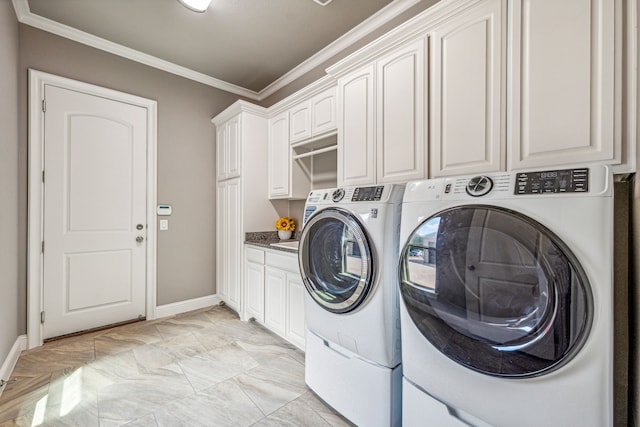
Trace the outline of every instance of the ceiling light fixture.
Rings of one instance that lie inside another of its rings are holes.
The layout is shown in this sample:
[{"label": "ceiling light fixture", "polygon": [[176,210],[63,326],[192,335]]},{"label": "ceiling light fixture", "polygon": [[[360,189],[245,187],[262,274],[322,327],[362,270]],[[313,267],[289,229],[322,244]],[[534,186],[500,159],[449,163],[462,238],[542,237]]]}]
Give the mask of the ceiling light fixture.
[{"label": "ceiling light fixture", "polygon": [[212,0],[177,0],[187,8],[195,12],[202,13],[206,11],[210,5]]},{"label": "ceiling light fixture", "polygon": [[322,6],[325,6],[329,4],[332,0],[314,0],[316,3]]}]

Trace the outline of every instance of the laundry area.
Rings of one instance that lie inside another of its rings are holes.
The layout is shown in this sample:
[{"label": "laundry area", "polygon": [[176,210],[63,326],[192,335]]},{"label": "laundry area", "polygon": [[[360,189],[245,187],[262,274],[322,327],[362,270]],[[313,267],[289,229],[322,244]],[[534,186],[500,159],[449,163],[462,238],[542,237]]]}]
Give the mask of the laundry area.
[{"label": "laundry area", "polygon": [[0,222],[0,300],[7,302],[0,312],[0,425],[167,426],[567,427],[640,427],[640,196],[638,134],[640,11],[638,0],[201,0],[83,0],[0,0],[0,123],[4,136],[0,150],[0,192],[7,208]]}]

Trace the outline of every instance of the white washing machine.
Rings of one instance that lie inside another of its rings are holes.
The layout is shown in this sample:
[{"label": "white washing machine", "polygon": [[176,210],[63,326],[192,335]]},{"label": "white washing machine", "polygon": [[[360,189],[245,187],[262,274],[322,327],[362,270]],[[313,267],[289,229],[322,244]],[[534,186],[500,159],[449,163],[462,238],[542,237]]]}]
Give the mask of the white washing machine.
[{"label": "white washing machine", "polygon": [[600,165],[560,170],[528,171],[430,180],[408,183],[403,202],[399,275],[401,303],[403,386],[403,426],[582,426],[605,427],[613,424],[613,211],[612,174],[606,167]]},{"label": "white washing machine", "polygon": [[401,357],[399,307],[397,284],[397,257],[399,245],[400,212],[404,185],[387,185],[316,190],[310,193],[305,206],[305,219],[298,252],[300,268],[307,291],[305,298],[305,315],[307,330],[305,368],[305,382],[318,396],[352,422],[362,426],[395,426],[401,423]]}]

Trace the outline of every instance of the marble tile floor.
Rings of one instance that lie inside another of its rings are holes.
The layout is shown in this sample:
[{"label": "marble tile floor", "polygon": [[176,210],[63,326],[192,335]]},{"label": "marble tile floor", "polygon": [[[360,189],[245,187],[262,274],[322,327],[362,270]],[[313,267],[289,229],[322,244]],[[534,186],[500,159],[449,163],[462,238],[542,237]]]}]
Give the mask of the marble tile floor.
[{"label": "marble tile floor", "polygon": [[256,323],[240,321],[235,312],[221,305],[208,308],[157,320],[135,323],[50,342],[41,347],[22,353],[12,374],[12,380],[0,397],[0,426],[78,426],[82,427],[149,426],[350,426],[349,422],[324,404],[304,384],[304,353]]}]

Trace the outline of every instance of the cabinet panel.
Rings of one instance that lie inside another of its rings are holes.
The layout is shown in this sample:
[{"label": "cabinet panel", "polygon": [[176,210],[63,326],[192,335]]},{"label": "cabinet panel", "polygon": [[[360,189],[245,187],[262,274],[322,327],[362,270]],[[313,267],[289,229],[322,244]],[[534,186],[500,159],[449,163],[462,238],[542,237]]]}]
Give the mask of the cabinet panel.
[{"label": "cabinet panel", "polygon": [[431,175],[437,176],[505,170],[505,115],[504,104],[506,40],[506,2],[502,0],[492,0],[447,20],[430,34],[431,74],[430,86],[431,102],[430,136],[432,153],[431,164]]},{"label": "cabinet panel", "polygon": [[266,266],[265,269],[265,326],[277,333],[283,336],[285,335],[286,311],[285,313],[286,303],[286,274],[284,271]]},{"label": "cabinet panel", "polygon": [[240,176],[240,170],[241,164],[240,152],[241,148],[240,143],[240,117],[236,116],[217,128],[216,154],[217,158],[217,179],[221,180]]},{"label": "cabinet panel", "polygon": [[515,168],[606,160],[613,160],[619,149],[619,139],[615,134],[614,124],[615,8],[616,2],[609,0],[568,0],[560,2],[552,0],[515,0],[510,10],[511,32],[509,99],[509,142],[511,166]]},{"label": "cabinet panel", "polygon": [[223,208],[225,212],[223,223],[226,229],[225,244],[222,250],[226,252],[226,259],[225,261],[227,273],[226,277],[227,297],[225,301],[230,307],[239,312],[240,308],[242,259],[242,250],[241,246],[242,242],[240,216],[241,209],[240,180],[237,178],[225,182],[226,187],[226,204]]},{"label": "cabinet panel", "polygon": [[297,345],[300,348],[304,349],[305,341],[305,331],[304,296],[306,291],[299,274],[289,273],[287,275],[287,321],[286,338]]},{"label": "cabinet panel", "polygon": [[309,102],[307,101],[293,107],[289,111],[289,125],[290,131],[289,135],[290,143],[292,143],[306,139],[311,138],[311,115]]},{"label": "cabinet panel", "polygon": [[227,201],[227,182],[220,182],[217,186],[216,215],[217,213],[216,232],[217,236],[216,243],[216,265],[218,266],[216,274],[216,293],[223,301],[227,301],[228,291],[228,266],[227,262],[228,252],[226,249],[226,243],[228,240],[227,218],[229,214],[229,210],[226,205]]},{"label": "cabinet panel", "polygon": [[338,185],[350,185],[371,184],[375,183],[375,153],[374,134],[375,130],[374,115],[374,64],[366,67],[340,79],[338,83],[339,101],[341,106],[338,124],[339,128],[338,137]]},{"label": "cabinet panel", "polygon": [[264,287],[265,281],[264,265],[262,264],[247,261],[245,265],[246,302],[246,310],[248,318],[253,317],[258,323],[264,323],[264,299],[265,291]]},{"label": "cabinet panel", "polygon": [[229,120],[226,126],[227,128],[226,148],[227,166],[227,176],[228,178],[240,176],[241,164],[241,159],[240,152],[241,148],[240,143],[240,115],[234,118]]},{"label": "cabinet panel", "polygon": [[217,128],[216,139],[216,166],[217,180],[222,180],[227,178],[228,172],[226,161],[227,157],[227,128],[225,124]]},{"label": "cabinet panel", "polygon": [[395,51],[390,55],[377,61],[377,116],[376,120],[377,136],[377,163],[376,174],[378,183],[397,182],[425,178],[426,144],[424,133],[424,43],[421,39],[405,47]]},{"label": "cabinet panel", "polygon": [[311,116],[311,135],[316,136],[336,129],[336,100],[335,87],[334,87],[312,98],[310,102]]},{"label": "cabinet panel", "polygon": [[289,171],[290,167],[289,162],[290,155],[288,111],[271,119],[269,125],[269,148],[268,171],[269,193],[269,198],[287,197],[289,194],[290,183],[289,182]]}]

